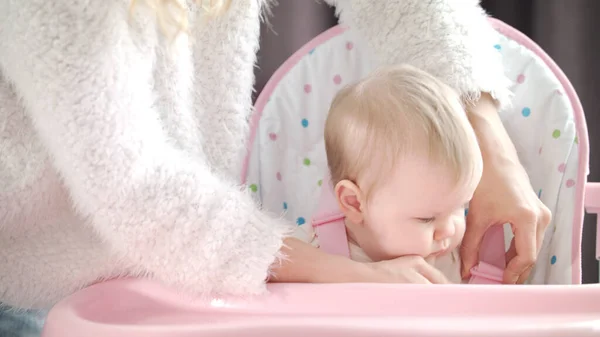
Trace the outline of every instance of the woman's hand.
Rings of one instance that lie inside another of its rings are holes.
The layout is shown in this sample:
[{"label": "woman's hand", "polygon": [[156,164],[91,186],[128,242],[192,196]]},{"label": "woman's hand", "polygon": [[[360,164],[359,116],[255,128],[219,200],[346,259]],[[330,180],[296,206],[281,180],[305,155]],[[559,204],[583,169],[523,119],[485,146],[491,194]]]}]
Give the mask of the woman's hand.
[{"label": "woman's hand", "polygon": [[483,176],[470,204],[467,220],[467,229],[463,241],[461,254],[463,261],[463,276],[476,264],[481,241],[489,226],[510,223],[515,237],[507,254],[507,265],[504,275],[504,283],[521,283],[525,282],[536,260],[541,247],[545,231],[550,221],[550,212],[533,191],[530,185],[528,176],[522,167],[518,164],[504,163],[504,165],[491,166],[484,170]]},{"label": "woman's hand", "polygon": [[282,252],[286,257],[273,265],[269,281],[274,282],[326,283],[445,283],[450,283],[441,272],[426,262],[421,256],[406,256],[386,261],[366,263],[354,261],[342,256],[328,254],[304,242],[294,238],[287,238]]},{"label": "woman's hand", "polygon": [[535,263],[541,247],[545,231],[551,219],[550,211],[539,199],[532,188],[527,174],[520,163],[515,149],[502,124],[493,101],[489,95],[484,94],[476,106],[469,111],[469,118],[478,138],[483,157],[484,167],[482,179],[470,203],[465,236],[461,247],[462,269],[463,278],[468,276],[470,269],[477,264],[480,245],[485,233],[490,226],[510,223],[515,237],[507,254],[507,265],[504,275],[504,283],[524,283]]}]

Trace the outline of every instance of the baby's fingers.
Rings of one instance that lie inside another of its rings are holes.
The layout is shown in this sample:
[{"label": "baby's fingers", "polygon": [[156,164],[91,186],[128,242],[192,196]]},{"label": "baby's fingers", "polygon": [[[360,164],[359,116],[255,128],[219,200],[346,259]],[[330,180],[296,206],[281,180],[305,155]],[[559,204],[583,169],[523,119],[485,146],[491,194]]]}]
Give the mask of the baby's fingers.
[{"label": "baby's fingers", "polygon": [[449,281],[443,273],[433,266],[425,262],[418,265],[417,271],[432,284],[449,284]]}]

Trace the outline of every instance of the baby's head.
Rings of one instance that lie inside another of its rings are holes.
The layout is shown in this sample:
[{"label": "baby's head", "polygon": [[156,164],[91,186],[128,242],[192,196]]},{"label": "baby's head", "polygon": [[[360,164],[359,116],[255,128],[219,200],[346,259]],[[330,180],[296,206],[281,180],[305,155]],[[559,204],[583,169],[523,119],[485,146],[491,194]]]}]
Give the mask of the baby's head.
[{"label": "baby's head", "polygon": [[382,260],[407,255],[418,255],[428,258],[444,254],[456,248],[462,240],[465,229],[465,206],[471,198],[482,174],[482,159],[476,138],[457,93],[439,80],[427,73],[410,66],[403,65],[379,69],[361,81],[341,90],[332,102],[325,128],[325,144],[331,176],[339,206],[345,215],[350,238],[358,244],[373,261]]}]

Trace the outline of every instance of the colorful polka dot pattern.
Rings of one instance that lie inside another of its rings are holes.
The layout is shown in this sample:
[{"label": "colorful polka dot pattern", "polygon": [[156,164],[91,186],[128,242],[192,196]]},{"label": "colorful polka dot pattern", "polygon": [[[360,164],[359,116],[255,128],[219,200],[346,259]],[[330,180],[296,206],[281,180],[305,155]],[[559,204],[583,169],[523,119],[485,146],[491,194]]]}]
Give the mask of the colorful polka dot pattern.
[{"label": "colorful polka dot pattern", "polygon": [[[338,73],[334,73],[331,78],[331,83],[336,86],[341,86],[344,82],[342,75]],[[305,95],[311,94],[315,88],[314,83],[304,83],[302,89]],[[310,120],[305,117],[300,119],[300,124],[303,129],[308,129],[310,125]],[[354,48],[354,43],[351,41],[346,41],[344,44],[346,51],[351,52]],[[306,157],[302,159],[302,165],[305,167],[311,167],[312,161],[310,157]],[[268,135],[269,139],[274,142],[278,140],[278,134],[271,131]],[[296,224],[300,226],[306,223],[305,217],[301,216],[296,219]],[[282,181],[282,174],[279,170],[276,174],[276,181]],[[256,184],[252,184],[249,188],[252,192],[256,192],[258,188]],[[282,203],[283,210],[287,211],[289,208],[288,201]],[[322,187],[322,179],[317,180],[317,187]],[[317,48],[313,48],[308,53],[309,55],[313,55]]]},{"label": "colorful polka dot pattern", "polygon": [[339,75],[335,75],[333,79],[334,84],[338,85],[341,84],[342,80],[341,76]]},{"label": "colorful polka dot pattern", "polygon": [[[532,106],[522,106],[520,109],[520,115],[524,118],[531,118],[535,112]],[[560,140],[563,134],[563,130],[556,128],[550,131],[552,132],[548,135],[554,140]],[[526,85],[527,77],[525,73],[519,73],[515,78],[515,83],[518,85]],[[564,176],[567,171],[567,163],[563,162],[557,164],[556,169],[561,176]],[[571,188],[576,185],[575,179],[569,178],[565,180],[564,185],[567,188]],[[557,264],[557,255],[552,255],[550,258],[550,265],[553,266]],[[542,190],[540,187],[537,191],[537,196],[541,201],[542,195]],[[539,146],[537,153],[540,157],[543,153],[543,146]],[[502,47],[499,43],[493,46],[496,50],[501,51]],[[555,94],[562,96],[562,92],[559,90],[555,90]],[[577,145],[578,140],[575,135],[573,142]],[[554,145],[548,144],[551,150],[553,149]],[[553,232],[556,232],[556,224],[553,227]],[[465,217],[468,212],[467,208],[465,211]],[[543,114],[546,111],[542,111]]]},{"label": "colorful polka dot pattern", "polygon": [[558,139],[561,135],[561,131],[557,129],[555,129],[552,134],[552,137],[556,139]]}]

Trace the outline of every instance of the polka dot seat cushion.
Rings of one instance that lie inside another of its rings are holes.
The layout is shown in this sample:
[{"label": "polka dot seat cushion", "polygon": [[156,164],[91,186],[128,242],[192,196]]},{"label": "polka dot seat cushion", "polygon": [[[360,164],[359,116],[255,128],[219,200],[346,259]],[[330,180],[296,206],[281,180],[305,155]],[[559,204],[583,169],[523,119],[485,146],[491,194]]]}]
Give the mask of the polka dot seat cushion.
[{"label": "polka dot seat cushion", "polygon": [[[373,68],[368,49],[353,41],[350,32],[338,26],[320,35],[297,52],[274,74],[257,101],[252,130],[250,148],[242,178],[258,201],[268,210],[281,214],[298,225],[298,236],[311,235],[310,220],[320,194],[321,180],[327,169],[323,137],[324,123],[331,100],[340,88],[363,77]],[[548,57],[531,41],[510,27],[496,20],[491,20],[500,33],[495,41],[490,41],[489,48],[495,48],[502,54],[507,75],[514,81],[511,89],[515,95],[513,107],[500,113],[502,120],[518,151],[519,156],[531,179],[531,183],[541,199],[553,212],[553,220],[547,232],[537,266],[532,274],[531,283],[567,284],[580,282],[580,241],[582,217],[582,201],[587,165],[587,135],[578,100],[566,78]]]}]

